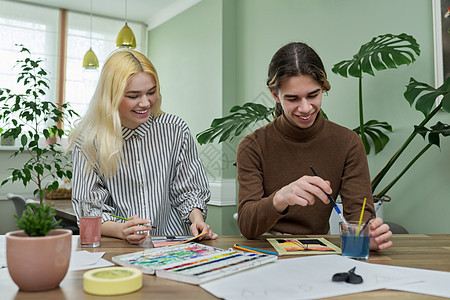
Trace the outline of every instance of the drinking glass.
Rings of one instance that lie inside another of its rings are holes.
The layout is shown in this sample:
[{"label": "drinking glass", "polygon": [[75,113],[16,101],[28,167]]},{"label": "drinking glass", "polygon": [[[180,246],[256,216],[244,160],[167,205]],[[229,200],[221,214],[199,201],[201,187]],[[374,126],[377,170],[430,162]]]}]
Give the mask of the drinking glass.
[{"label": "drinking glass", "polygon": [[88,199],[84,200],[80,200],[79,203],[80,239],[82,247],[96,247],[100,246],[101,234],[101,223],[102,205],[102,201],[94,199]]},{"label": "drinking glass", "polygon": [[360,260],[367,260],[369,257],[370,235],[370,227],[369,223],[364,229],[364,223],[359,226],[358,223],[354,223],[350,222],[347,225],[340,221],[340,235],[342,255],[353,259]]}]

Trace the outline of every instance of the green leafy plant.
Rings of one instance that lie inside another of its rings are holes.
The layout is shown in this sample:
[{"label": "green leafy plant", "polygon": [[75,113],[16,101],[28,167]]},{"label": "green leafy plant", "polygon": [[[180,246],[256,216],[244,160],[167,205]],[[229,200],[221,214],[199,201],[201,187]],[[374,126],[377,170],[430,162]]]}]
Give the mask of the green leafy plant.
[{"label": "green leafy plant", "polygon": [[[419,124],[414,126],[414,130],[382,169],[375,177],[372,181],[372,191],[377,199],[385,195],[422,155],[433,145],[440,147],[440,136],[446,137],[450,135],[450,126],[439,121],[434,125],[429,128],[424,126],[441,110],[450,113],[450,77],[437,89],[425,83],[419,82],[411,78],[406,90],[404,96],[411,106],[415,103],[415,109],[423,113],[424,117],[423,121]],[[375,193],[376,189],[393,165],[412,141],[419,133],[422,137],[429,142],[415,155],[399,174],[385,187],[379,192]],[[438,97],[443,96],[438,105],[435,105]]]},{"label": "green leafy plant", "polygon": [[56,213],[54,209],[49,205],[45,203],[37,204],[33,203],[29,203],[20,218],[16,215],[14,216],[17,222],[18,228],[24,230],[27,235],[33,237],[40,236],[44,236],[48,234],[52,229],[60,228],[59,224],[61,223],[61,220],[56,221],[55,218]]},{"label": "green leafy plant", "polygon": [[358,52],[349,60],[345,60],[338,63],[333,66],[332,71],[344,77],[355,77],[359,79],[359,99],[358,103],[359,109],[359,117],[360,125],[353,130],[361,136],[367,155],[371,150],[371,146],[368,140],[372,141],[375,147],[375,153],[381,152],[389,141],[389,138],[386,133],[392,131],[392,127],[386,122],[381,122],[377,120],[371,120],[364,123],[363,96],[363,74],[375,75],[374,70],[379,71],[397,68],[402,65],[408,65],[416,60],[415,55],[420,55],[420,46],[412,36],[403,33],[399,35],[388,34],[376,36],[369,42],[361,46]]},{"label": "green leafy plant", "polygon": [[[275,107],[268,107],[264,105],[248,102],[241,106],[237,105],[231,108],[230,112],[231,114],[225,117],[214,119],[209,128],[197,134],[196,137],[199,144],[213,143],[216,138],[219,138],[218,143],[226,141],[231,141],[235,138],[241,135],[246,128],[250,127],[260,121],[265,121],[269,122],[273,119]],[[327,119],[328,118],[325,112],[321,110],[322,115]]]},{"label": "green leafy plant", "polygon": [[61,138],[66,134],[62,127],[63,121],[66,116],[79,116],[76,112],[70,109],[67,104],[58,104],[54,101],[44,100],[49,88],[48,72],[41,67],[42,59],[33,60],[30,51],[23,46],[19,45],[21,53],[25,55],[24,59],[18,60],[16,65],[20,70],[18,75],[17,82],[23,85],[25,93],[14,93],[9,89],[0,87],[0,123],[7,124],[2,133],[2,137],[12,137],[20,141],[19,149],[11,156],[15,157],[24,153],[30,155],[30,159],[20,167],[11,169],[11,176],[1,182],[2,186],[8,182],[22,181],[24,186],[32,182],[38,187],[32,192],[39,197],[42,204],[45,189],[49,192],[57,189],[59,185],[58,180],[72,177],[71,160],[66,157],[59,143],[47,145],[39,141],[54,135]]},{"label": "green leafy plant", "polygon": [[219,143],[225,141],[231,141],[242,133],[245,129],[261,120],[272,121],[269,117],[273,117],[274,107],[267,107],[261,104],[248,102],[240,106],[233,106],[230,111],[231,114],[225,117],[214,119],[211,124],[211,127],[196,135],[197,141],[201,144],[211,143],[219,136]]},{"label": "green leafy plant", "polygon": [[48,130],[48,134],[49,138],[54,138],[58,137],[58,129],[53,127],[48,127],[47,130]]}]

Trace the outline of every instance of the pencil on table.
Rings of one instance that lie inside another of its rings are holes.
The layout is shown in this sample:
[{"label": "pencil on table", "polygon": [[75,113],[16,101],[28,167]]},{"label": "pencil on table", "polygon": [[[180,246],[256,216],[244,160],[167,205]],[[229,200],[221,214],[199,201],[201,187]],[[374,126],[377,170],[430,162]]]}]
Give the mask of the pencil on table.
[{"label": "pencil on table", "polygon": [[273,252],[265,250],[253,248],[252,247],[244,246],[236,244],[232,246],[237,249],[254,253],[260,254],[264,254],[277,255],[278,257],[278,253]]},{"label": "pencil on table", "polygon": [[[126,218],[112,214],[110,214],[110,216],[118,218],[126,221],[130,221],[132,219]],[[151,226],[152,229],[156,229],[158,227],[154,226]],[[144,224],[139,224],[142,225],[146,225]]]}]

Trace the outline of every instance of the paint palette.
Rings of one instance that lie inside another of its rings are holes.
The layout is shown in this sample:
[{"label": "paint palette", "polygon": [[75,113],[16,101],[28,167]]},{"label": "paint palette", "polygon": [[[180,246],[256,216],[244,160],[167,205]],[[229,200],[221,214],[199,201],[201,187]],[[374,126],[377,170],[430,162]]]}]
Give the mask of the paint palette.
[{"label": "paint palette", "polygon": [[154,274],[157,269],[161,269],[168,265],[171,265],[197,259],[225,251],[225,250],[192,242],[183,244],[176,245],[157,248],[153,248],[142,251],[121,255],[115,256],[112,258],[113,262],[126,267],[134,267],[139,269],[146,274]]},{"label": "paint palette", "polygon": [[151,249],[143,251],[113,257],[113,261],[122,266],[138,268],[144,273],[149,274],[155,274],[160,277],[193,284],[199,284],[267,263],[275,261],[278,256],[235,251],[234,249],[225,250],[196,243],[188,243],[184,244]]}]

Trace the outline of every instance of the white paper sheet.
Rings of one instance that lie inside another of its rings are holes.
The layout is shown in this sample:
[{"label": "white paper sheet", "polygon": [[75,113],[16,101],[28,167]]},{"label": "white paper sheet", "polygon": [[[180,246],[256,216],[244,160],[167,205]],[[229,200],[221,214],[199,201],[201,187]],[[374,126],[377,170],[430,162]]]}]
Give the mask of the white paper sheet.
[{"label": "white paper sheet", "polygon": [[92,253],[85,250],[81,251],[72,252],[71,257],[70,263],[68,271],[74,271],[88,269],[103,267],[112,266],[114,264],[101,258],[105,252],[96,252]]},{"label": "white paper sheet", "polygon": [[401,267],[389,267],[393,269],[401,271],[416,277],[417,278],[423,278],[426,282],[419,282],[419,283],[397,286],[390,287],[390,289],[409,292],[426,294],[435,296],[444,297],[450,298],[450,272],[435,271],[420,269]]},{"label": "white paper sheet", "polygon": [[[408,276],[405,272],[390,269],[383,266],[352,260],[338,255],[314,256],[279,260],[273,263],[200,285],[206,290],[217,297],[227,299],[312,299],[336,296],[380,289],[395,285],[400,285],[413,282],[418,282],[416,278]],[[360,284],[351,284],[344,282],[332,282],[332,277],[335,273],[346,272],[356,266],[355,273],[363,277],[364,282]]]},{"label": "white paper sheet", "polygon": [[72,252],[70,263],[70,267],[74,267],[79,266],[96,264],[103,256],[105,252],[97,252],[91,253],[85,250],[80,251]]},{"label": "white paper sheet", "polygon": [[[71,271],[96,268],[102,267],[113,266],[114,264],[102,258],[105,252],[95,252],[91,253],[85,250],[81,251],[75,251],[79,246],[79,235],[73,235],[72,238],[72,251],[70,264],[68,270]],[[0,235],[0,269],[6,269],[7,264],[6,257],[6,239],[5,235]]]}]

